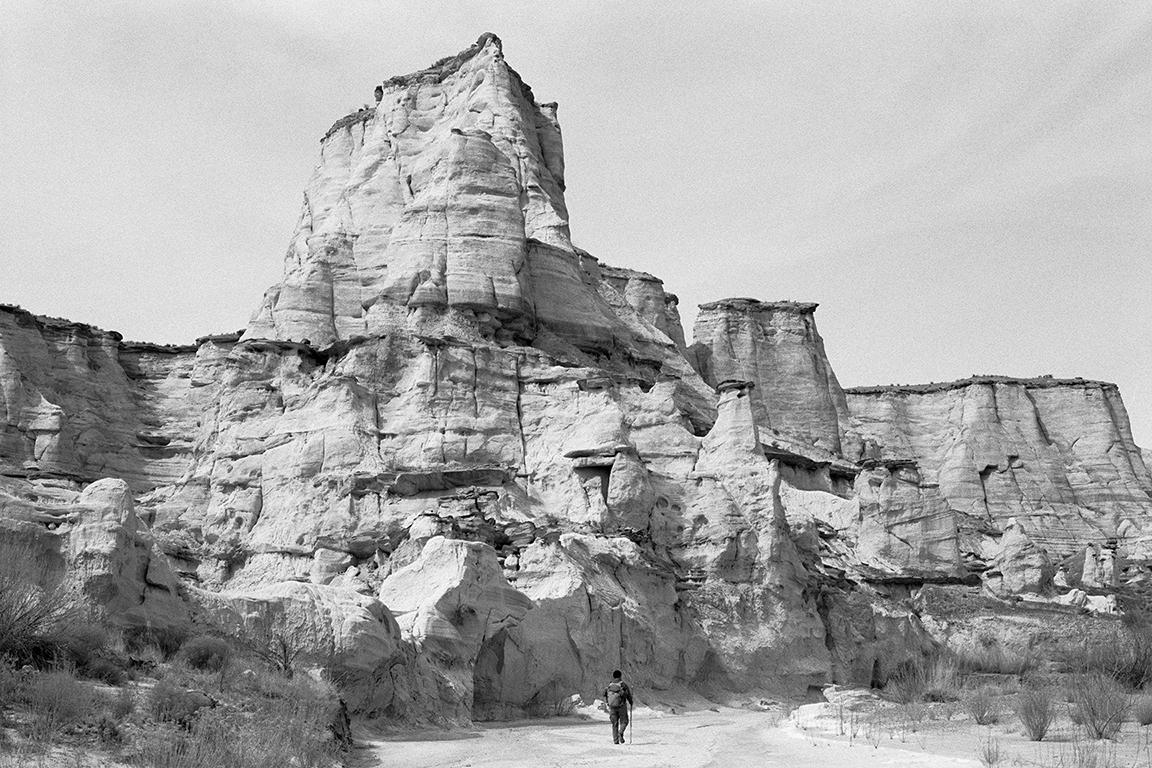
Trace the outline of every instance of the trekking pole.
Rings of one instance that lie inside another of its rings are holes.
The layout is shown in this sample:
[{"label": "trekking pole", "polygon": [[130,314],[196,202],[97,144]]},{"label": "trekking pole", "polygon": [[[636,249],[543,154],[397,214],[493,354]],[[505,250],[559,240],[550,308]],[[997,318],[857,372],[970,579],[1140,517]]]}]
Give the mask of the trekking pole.
[{"label": "trekking pole", "polygon": [[632,739],[634,730],[633,707],[632,702],[629,702],[629,717],[628,740],[629,745],[633,744],[632,743]]}]

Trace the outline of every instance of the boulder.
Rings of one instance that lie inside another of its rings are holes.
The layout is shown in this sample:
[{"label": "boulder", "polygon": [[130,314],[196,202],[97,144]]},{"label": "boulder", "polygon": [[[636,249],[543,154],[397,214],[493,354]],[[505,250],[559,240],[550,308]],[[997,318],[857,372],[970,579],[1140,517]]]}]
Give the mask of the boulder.
[{"label": "boulder", "polygon": [[1000,538],[997,550],[991,559],[983,583],[987,591],[1000,597],[1030,593],[1043,595],[1050,593],[1054,585],[1055,567],[1044,550],[1037,547],[1019,522],[1012,518]]}]

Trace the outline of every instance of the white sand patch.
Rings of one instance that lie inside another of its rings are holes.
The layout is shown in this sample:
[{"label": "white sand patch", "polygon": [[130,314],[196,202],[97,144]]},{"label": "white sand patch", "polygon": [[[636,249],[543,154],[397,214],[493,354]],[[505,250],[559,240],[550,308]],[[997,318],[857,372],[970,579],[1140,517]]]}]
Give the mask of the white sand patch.
[{"label": "white sand patch", "polygon": [[787,766],[791,768],[855,768],[886,767],[929,768],[972,768],[979,765],[974,748],[970,759],[930,753],[930,745],[848,742],[781,723],[779,714],[723,709],[678,715],[636,711],[630,745],[614,746],[607,723],[574,718],[532,721],[479,727],[454,733],[437,732],[364,738],[357,756],[357,768],[399,765],[424,768],[573,768],[592,766],[703,768],[710,766]]}]

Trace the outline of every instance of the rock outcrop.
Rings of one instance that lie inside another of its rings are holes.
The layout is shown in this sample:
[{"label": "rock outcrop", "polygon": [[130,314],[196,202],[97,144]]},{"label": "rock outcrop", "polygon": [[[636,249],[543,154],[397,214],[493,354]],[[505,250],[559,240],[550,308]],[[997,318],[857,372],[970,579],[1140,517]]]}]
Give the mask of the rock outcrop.
[{"label": "rock outcrop", "polygon": [[760,427],[836,454],[855,455],[857,442],[854,438],[846,399],[829,362],[814,320],[815,303],[765,302],[749,299],[728,299],[702,305],[695,325],[692,352],[697,368],[708,383],[716,386],[727,380],[751,381],[755,386],[752,395],[755,418]]},{"label": "rock outcrop", "polygon": [[499,39],[487,34],[460,55],[379,85],[377,105],[342,118],[326,133],[279,284],[270,289],[243,334],[204,337],[186,348],[126,343],[117,334],[0,306],[0,526],[26,540],[89,598],[92,611],[125,624],[176,627],[193,616],[242,637],[281,637],[308,662],[337,667],[351,706],[366,715],[435,723],[566,711],[574,695],[591,701],[613,668],[624,668],[642,691],[687,686],[722,699],[739,691],[796,692],[827,683],[882,684],[897,664],[933,644],[909,598],[924,584],[980,583],[993,596],[1107,588],[1142,576],[1152,515],[1152,483],[1113,386],[1078,381],[988,379],[922,388],[841,389],[815,326],[813,304],[732,299],[702,306],[693,346],[686,346],[675,297],[652,275],[604,265],[571,243],[564,197],[564,161],[555,105],[541,104],[504,60]]},{"label": "rock outcrop", "polygon": [[121,627],[181,631],[189,625],[190,613],[181,585],[167,562],[156,549],[151,531],[137,515],[129,486],[124,480],[108,478],[93,482],[79,492],[76,482],[0,478],[0,556],[6,560],[19,557],[27,560],[31,577],[43,588],[60,587],[94,617]]},{"label": "rock outcrop", "polygon": [[1115,385],[1077,379],[978,377],[945,384],[848,389],[848,406],[864,443],[863,456],[878,461],[903,461],[915,466],[926,483],[935,486],[957,516],[958,525],[966,532],[968,551],[977,552],[981,535],[1000,535],[1012,522],[1054,560],[1082,554],[1085,545],[1111,543],[1134,568],[1147,569],[1150,554],[1148,529],[1152,521],[1152,478],[1132,437],[1127,415]]}]

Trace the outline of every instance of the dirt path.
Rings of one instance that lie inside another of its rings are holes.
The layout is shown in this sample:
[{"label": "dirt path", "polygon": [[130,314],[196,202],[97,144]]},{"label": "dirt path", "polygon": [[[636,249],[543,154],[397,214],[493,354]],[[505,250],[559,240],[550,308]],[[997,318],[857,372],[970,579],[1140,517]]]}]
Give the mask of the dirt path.
[{"label": "dirt path", "polygon": [[747,766],[777,766],[813,768],[972,768],[979,761],[931,754],[911,743],[907,749],[831,740],[805,734],[767,714],[728,709],[679,715],[637,712],[632,745],[613,746],[607,722],[571,719],[539,720],[507,725],[477,727],[453,737],[440,732],[373,737],[362,735],[355,763],[358,768],[552,768],[581,768],[610,765],[625,768],[691,768]]}]

